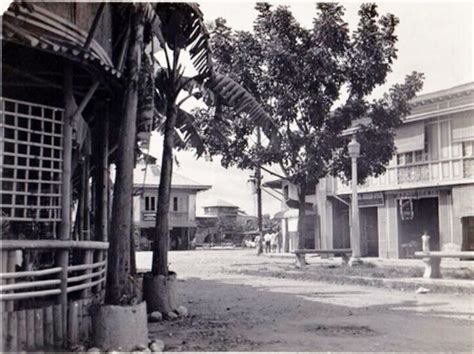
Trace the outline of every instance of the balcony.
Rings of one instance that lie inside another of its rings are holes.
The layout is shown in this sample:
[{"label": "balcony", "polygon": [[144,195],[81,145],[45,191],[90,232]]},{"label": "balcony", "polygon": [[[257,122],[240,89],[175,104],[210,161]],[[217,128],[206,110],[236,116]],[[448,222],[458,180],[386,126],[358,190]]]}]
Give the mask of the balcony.
[{"label": "balcony", "polygon": [[[415,163],[409,165],[388,167],[386,173],[376,178],[370,176],[364,185],[360,186],[360,191],[381,191],[390,189],[426,187],[437,185],[446,185],[473,181],[474,177],[474,157],[459,157],[461,158],[448,159],[436,161]],[[342,181],[338,179],[336,183],[335,193],[340,194],[351,193],[350,185],[342,183]]]}]

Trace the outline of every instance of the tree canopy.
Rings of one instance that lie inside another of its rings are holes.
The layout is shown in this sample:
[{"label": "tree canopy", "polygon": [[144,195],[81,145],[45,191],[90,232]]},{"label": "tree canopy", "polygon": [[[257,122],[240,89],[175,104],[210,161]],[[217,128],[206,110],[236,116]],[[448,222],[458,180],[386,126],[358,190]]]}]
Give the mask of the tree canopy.
[{"label": "tree canopy", "polygon": [[407,76],[404,83],[395,85],[381,99],[370,99],[375,88],[385,83],[397,54],[395,29],[399,21],[393,14],[379,15],[376,4],[364,4],[360,6],[358,26],[352,33],[344,19],[344,7],[335,3],[317,3],[312,29],[301,27],[287,6],[274,7],[266,3],[257,3],[258,15],[254,22],[254,33],[231,30],[223,19],[217,19],[211,37],[211,45],[218,70],[244,86],[268,112],[279,129],[279,139],[258,147],[251,139],[254,129],[246,114],[237,114],[224,107],[198,111],[201,133],[205,137],[210,155],[221,154],[223,166],[235,165],[242,168],[252,168],[258,163],[278,164],[286,178],[297,185],[313,185],[328,174],[338,175],[346,179],[350,179],[350,159],[346,152],[350,136],[343,134],[350,126],[359,125],[356,135],[361,147],[358,180],[362,183],[368,176],[381,174],[394,153],[394,130],[409,112],[408,102],[422,86],[423,75],[415,72]]}]

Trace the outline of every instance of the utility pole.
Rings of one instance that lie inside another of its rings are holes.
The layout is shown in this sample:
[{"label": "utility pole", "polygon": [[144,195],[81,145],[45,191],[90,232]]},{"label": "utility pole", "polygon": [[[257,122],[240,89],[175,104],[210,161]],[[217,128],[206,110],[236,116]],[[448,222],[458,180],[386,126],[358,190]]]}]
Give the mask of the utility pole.
[{"label": "utility pole", "polygon": [[[257,248],[257,255],[263,254],[263,230],[262,207],[262,196],[261,181],[262,179],[261,174],[260,161],[258,160],[255,174],[256,180],[257,204],[257,208],[258,226],[260,237],[259,242]],[[260,147],[261,141],[261,132],[260,127],[257,127],[257,146]]]}]

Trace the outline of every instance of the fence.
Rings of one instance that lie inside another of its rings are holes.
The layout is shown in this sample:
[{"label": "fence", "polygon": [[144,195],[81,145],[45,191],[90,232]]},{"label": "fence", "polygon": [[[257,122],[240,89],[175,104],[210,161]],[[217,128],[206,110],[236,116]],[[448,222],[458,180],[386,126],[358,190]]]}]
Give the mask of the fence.
[{"label": "fence", "polygon": [[[106,277],[106,260],[108,242],[43,240],[2,240],[1,245],[2,257],[0,279],[0,303],[3,316],[1,351],[33,350],[59,348],[88,341],[91,333],[90,316],[89,310],[92,305],[102,301]],[[23,264],[27,264],[24,259],[40,254],[53,257],[53,265],[45,269],[35,269],[20,271],[16,270],[18,262],[23,258]],[[58,261],[67,257],[66,267],[57,266]]]}]

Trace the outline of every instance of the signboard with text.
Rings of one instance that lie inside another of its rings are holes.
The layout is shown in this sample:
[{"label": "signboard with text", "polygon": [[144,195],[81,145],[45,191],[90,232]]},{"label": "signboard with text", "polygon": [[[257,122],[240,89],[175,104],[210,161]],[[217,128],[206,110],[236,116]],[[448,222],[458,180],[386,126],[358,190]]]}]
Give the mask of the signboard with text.
[{"label": "signboard with text", "polygon": [[150,222],[154,222],[156,219],[156,212],[154,211],[150,211],[152,212],[143,212],[142,215],[142,220],[145,221]]},{"label": "signboard with text", "polygon": [[369,193],[364,193],[358,194],[358,203],[359,207],[363,208],[366,207],[372,207],[383,206],[384,204],[384,196],[383,192],[373,192]]}]

